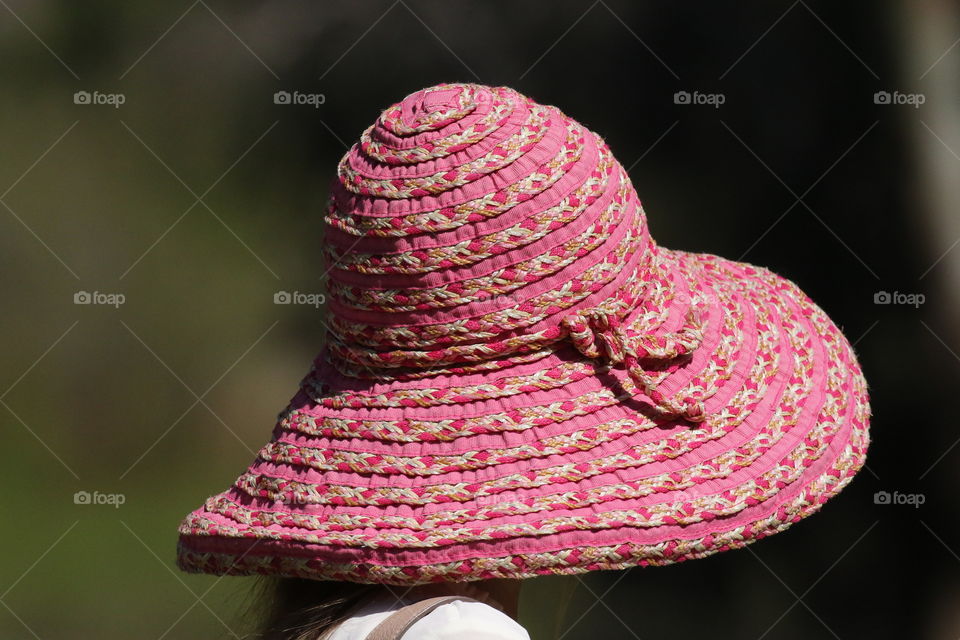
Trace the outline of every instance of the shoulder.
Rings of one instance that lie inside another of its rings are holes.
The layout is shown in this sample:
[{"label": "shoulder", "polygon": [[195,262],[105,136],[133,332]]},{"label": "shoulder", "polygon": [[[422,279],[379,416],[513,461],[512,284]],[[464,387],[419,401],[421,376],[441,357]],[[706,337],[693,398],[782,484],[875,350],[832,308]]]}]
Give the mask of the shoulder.
[{"label": "shoulder", "polygon": [[497,609],[483,603],[471,601],[455,601],[441,605],[412,625],[403,637],[421,640],[530,640],[527,631],[511,618]]}]

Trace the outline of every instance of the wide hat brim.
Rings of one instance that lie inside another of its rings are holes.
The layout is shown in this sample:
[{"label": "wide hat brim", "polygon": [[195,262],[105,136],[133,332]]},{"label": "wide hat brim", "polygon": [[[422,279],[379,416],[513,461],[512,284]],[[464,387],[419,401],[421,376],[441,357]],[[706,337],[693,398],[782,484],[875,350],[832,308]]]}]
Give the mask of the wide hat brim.
[{"label": "wide hat brim", "polygon": [[227,491],[211,498],[181,524],[178,560],[184,570],[220,574],[258,574],[403,585],[496,578],[517,578],[673,563],[739,547],[784,529],[816,511],[847,484],[865,461],[869,412],[865,382],[851,346],[833,322],[793,283],[767,270],[713,256],[656,248],[655,268],[665,277],[625,319],[625,324],[654,339],[682,328],[694,303],[704,309],[703,341],[690,357],[642,363],[665,397],[701,399],[706,414],[700,423],[660,414],[622,367],[588,358],[570,346],[525,363],[454,375],[362,384],[337,370],[323,351],[254,463]]}]

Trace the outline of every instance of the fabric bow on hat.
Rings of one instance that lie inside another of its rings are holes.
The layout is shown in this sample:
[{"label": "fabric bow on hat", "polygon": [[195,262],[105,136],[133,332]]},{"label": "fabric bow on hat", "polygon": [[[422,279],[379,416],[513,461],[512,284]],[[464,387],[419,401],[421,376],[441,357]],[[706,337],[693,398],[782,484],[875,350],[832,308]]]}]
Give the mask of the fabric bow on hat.
[{"label": "fabric bow on hat", "polygon": [[682,417],[693,422],[702,422],[705,418],[704,401],[688,397],[679,400],[667,396],[659,390],[653,376],[641,366],[640,361],[644,359],[671,360],[693,353],[702,343],[705,324],[700,306],[691,306],[680,329],[657,337],[628,334],[619,316],[613,311],[598,306],[573,312],[562,319],[561,324],[568,332],[568,336],[578,350],[587,357],[594,358],[604,357],[613,364],[623,364],[634,383],[652,402],[663,415]]}]

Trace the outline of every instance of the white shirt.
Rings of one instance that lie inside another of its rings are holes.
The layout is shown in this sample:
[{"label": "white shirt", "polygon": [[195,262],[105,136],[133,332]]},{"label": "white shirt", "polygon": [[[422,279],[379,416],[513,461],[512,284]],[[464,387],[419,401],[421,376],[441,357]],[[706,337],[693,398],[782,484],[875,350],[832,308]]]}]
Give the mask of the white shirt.
[{"label": "white shirt", "polygon": [[[527,631],[511,618],[497,609],[481,602],[455,601],[438,607],[412,625],[402,638],[421,640],[530,640]],[[328,636],[328,640],[364,640],[373,629],[396,610],[409,603],[392,599],[376,600],[360,608],[355,614],[343,622]]]}]

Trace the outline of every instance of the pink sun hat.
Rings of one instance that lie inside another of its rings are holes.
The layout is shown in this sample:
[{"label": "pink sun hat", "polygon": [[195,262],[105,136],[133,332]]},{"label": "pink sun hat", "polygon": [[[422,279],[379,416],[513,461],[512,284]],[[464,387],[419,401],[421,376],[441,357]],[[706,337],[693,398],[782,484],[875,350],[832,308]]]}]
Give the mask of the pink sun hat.
[{"label": "pink sun hat", "polygon": [[665,249],[650,238],[643,209],[626,172],[601,138],[554,107],[541,105],[509,88],[449,83],[419,91],[386,110],[342,159],[326,213],[329,308],[327,342],[251,466],[230,487],[187,516],[180,528],[179,565],[187,571],[221,574],[259,574],[399,585],[557,574],[668,564],[746,545],[812,514],[847,484],[865,461],[869,412],[866,385],[851,346],[833,322],[795,284],[767,270],[714,256]]}]

